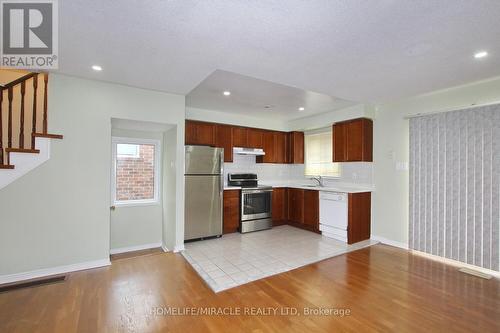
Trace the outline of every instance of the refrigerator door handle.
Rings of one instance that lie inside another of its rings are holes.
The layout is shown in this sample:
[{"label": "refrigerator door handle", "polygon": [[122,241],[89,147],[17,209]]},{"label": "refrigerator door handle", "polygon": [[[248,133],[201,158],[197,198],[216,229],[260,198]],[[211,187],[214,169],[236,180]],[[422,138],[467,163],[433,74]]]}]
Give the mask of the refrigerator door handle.
[{"label": "refrigerator door handle", "polygon": [[224,189],[224,150],[222,147],[219,156],[220,173],[221,177],[221,191],[225,190]]},{"label": "refrigerator door handle", "polygon": [[223,228],[223,212],[224,202],[223,204],[224,196],[224,148],[222,148],[219,155],[220,171],[220,195],[221,203],[220,207],[222,220],[222,230]]}]

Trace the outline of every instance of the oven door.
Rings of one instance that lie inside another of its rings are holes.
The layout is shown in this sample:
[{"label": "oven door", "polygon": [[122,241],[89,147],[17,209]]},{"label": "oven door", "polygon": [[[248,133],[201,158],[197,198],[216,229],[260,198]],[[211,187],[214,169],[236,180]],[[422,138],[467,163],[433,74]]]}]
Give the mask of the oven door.
[{"label": "oven door", "polygon": [[272,189],[267,190],[241,190],[241,221],[245,221],[257,219],[267,218],[271,218],[271,203]]}]

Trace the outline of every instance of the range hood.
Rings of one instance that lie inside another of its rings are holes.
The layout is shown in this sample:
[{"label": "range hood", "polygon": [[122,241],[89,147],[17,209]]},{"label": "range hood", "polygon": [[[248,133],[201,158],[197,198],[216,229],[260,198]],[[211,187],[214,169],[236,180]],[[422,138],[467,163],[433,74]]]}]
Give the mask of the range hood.
[{"label": "range hood", "polygon": [[263,149],[257,148],[248,148],[238,147],[234,147],[233,149],[233,153],[235,154],[244,155],[248,155],[261,156],[265,155],[265,153]]}]

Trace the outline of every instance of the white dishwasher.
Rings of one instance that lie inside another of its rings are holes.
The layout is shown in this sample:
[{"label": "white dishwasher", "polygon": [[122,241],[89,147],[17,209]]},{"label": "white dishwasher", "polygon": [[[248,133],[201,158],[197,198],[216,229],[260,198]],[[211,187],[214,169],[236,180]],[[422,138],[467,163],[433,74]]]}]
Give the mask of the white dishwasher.
[{"label": "white dishwasher", "polygon": [[348,210],[348,197],[347,193],[335,192],[324,192],[320,191],[319,197],[320,201],[319,205],[320,211],[319,218],[320,226],[320,230],[324,236],[336,239],[347,243]]}]

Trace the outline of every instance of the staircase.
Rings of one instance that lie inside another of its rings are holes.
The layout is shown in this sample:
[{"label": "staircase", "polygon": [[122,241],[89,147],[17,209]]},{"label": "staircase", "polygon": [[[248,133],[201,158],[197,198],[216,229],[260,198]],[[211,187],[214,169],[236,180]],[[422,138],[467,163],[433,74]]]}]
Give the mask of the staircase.
[{"label": "staircase", "polygon": [[0,84],[0,189],[47,160],[50,156],[50,139],[63,139],[62,135],[48,134],[48,104],[47,97],[48,73],[28,73],[8,83]]}]

